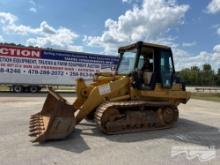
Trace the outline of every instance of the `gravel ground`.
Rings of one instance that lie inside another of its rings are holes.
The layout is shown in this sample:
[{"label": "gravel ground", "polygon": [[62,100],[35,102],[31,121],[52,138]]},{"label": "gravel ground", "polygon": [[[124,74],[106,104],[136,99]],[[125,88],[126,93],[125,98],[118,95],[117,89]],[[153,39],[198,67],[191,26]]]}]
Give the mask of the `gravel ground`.
[{"label": "gravel ground", "polygon": [[[32,95],[28,94],[20,94],[0,93],[0,118],[0,165],[7,165],[19,164],[24,165],[36,165],[43,164],[47,165],[62,164],[68,165],[78,164],[95,165],[112,164],[116,165],[127,164],[144,164],[142,165],[165,164],[169,165],[180,164],[188,165],[195,164],[219,164],[220,160],[220,103],[196,100],[190,100],[188,104],[180,106],[180,119],[175,128],[165,130],[116,135],[107,136],[99,132],[94,123],[90,123],[85,121],[78,125],[72,135],[67,139],[63,141],[48,142],[42,145],[29,143],[30,139],[28,136],[28,130],[29,116],[34,113],[40,110],[47,94],[44,93]],[[74,95],[63,94],[71,103],[74,99]]]}]

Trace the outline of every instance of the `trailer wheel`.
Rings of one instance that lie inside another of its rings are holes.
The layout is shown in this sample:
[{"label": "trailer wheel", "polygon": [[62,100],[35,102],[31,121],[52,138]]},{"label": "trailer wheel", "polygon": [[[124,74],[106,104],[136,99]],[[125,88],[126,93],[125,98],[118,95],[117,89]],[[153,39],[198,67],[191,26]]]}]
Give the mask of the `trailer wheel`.
[{"label": "trailer wheel", "polygon": [[29,89],[30,92],[33,93],[37,93],[39,90],[40,89],[36,86],[30,86]]},{"label": "trailer wheel", "polygon": [[18,93],[19,93],[23,92],[23,87],[21,86],[13,86],[13,92]]}]

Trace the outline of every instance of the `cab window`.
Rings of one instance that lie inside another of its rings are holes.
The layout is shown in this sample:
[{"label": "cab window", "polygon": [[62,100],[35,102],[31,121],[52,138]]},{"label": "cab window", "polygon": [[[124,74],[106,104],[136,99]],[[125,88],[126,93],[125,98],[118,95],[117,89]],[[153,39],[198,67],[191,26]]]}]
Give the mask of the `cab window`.
[{"label": "cab window", "polygon": [[160,53],[160,58],[161,56],[160,62],[161,78],[162,82],[162,86],[165,87],[170,88],[172,85],[172,78],[174,67],[173,69],[172,55],[170,51],[165,50],[161,50]]},{"label": "cab window", "polygon": [[127,74],[131,73],[134,69],[136,58],[136,54],[137,50],[136,49],[126,52],[123,53],[121,58],[119,66],[117,71],[119,75],[120,74]]}]

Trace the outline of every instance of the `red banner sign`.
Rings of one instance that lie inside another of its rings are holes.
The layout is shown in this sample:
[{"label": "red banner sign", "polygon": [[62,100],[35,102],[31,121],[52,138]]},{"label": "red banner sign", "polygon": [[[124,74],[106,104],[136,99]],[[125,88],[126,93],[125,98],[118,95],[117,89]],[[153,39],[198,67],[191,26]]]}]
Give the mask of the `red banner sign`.
[{"label": "red banner sign", "polygon": [[31,48],[26,48],[11,46],[0,45],[0,56],[4,56],[19,57],[35,58],[41,58],[41,51],[42,51],[41,49]]}]

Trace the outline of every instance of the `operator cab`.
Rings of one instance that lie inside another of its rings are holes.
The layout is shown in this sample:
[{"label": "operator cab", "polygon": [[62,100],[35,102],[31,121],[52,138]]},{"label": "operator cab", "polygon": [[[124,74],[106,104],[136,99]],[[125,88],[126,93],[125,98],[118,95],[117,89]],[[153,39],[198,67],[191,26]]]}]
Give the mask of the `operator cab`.
[{"label": "operator cab", "polygon": [[132,77],[133,79],[133,87],[138,89],[147,90],[153,90],[158,82],[159,83],[161,84],[163,88],[171,88],[172,86],[175,73],[171,48],[166,46],[152,44],[148,43],[138,42],[138,43],[123,47],[119,48],[120,57],[119,64],[116,71],[116,74],[123,75],[128,75]]}]

